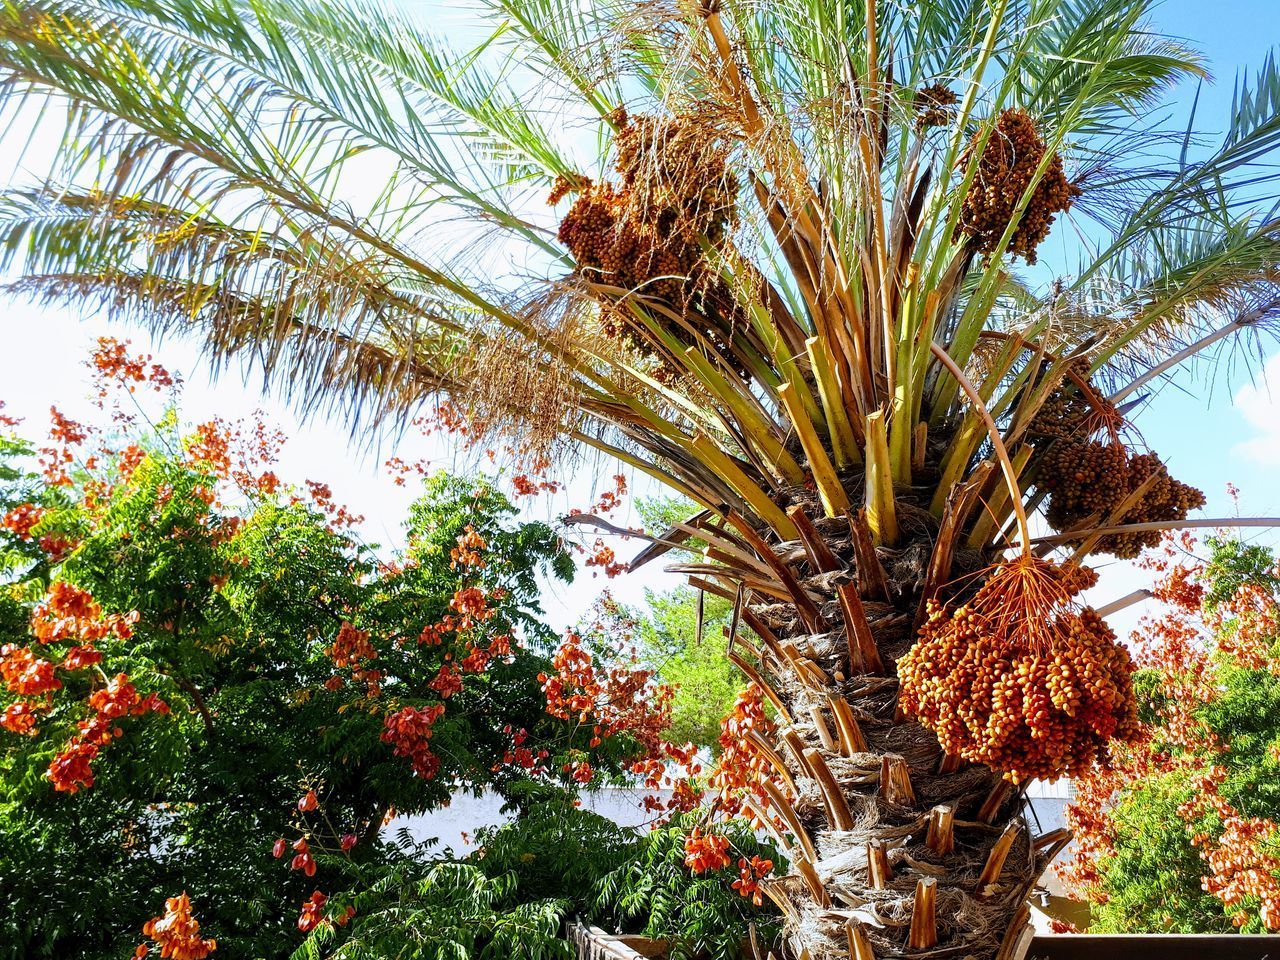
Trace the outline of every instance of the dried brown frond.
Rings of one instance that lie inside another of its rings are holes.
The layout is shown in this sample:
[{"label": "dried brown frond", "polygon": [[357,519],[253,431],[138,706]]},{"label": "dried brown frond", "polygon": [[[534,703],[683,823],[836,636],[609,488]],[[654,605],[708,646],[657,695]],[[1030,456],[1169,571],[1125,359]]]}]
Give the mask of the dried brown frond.
[{"label": "dried brown frond", "polygon": [[453,393],[455,402],[466,409],[467,417],[488,432],[521,437],[521,454],[544,457],[564,434],[576,428],[580,420],[581,389],[575,369],[578,356],[589,355],[591,328],[589,305],[552,287],[525,305],[520,317],[532,332],[490,327],[473,333],[468,349],[461,350],[449,374],[456,385]]}]

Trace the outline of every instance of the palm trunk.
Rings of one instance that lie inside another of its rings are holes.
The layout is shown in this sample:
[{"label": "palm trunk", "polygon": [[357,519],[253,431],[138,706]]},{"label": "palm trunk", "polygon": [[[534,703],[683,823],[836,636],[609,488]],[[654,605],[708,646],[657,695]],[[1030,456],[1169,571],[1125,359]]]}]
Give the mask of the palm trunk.
[{"label": "palm trunk", "polygon": [[781,736],[771,758],[790,774],[763,788],[791,856],[792,874],[771,886],[770,894],[784,911],[790,948],[799,958],[852,957],[863,960],[921,956],[1016,960],[1031,938],[1026,900],[1032,886],[1066,839],[1056,834],[1034,839],[1023,817],[1021,793],[986,767],[944,757],[932,732],[898,715],[895,662],[912,645],[922,593],[928,583],[945,583],[982,565],[981,556],[959,552],[940,577],[933,554],[940,524],[926,511],[929,489],[914,507],[909,492],[899,495],[898,509],[903,535],[896,548],[873,547],[859,518],[823,518],[815,496],[795,489],[787,506],[803,537],[770,547],[747,535],[772,552],[778,592],[802,593],[791,603],[758,597],[745,605],[743,618],[763,640],[755,671],[776,696]]}]

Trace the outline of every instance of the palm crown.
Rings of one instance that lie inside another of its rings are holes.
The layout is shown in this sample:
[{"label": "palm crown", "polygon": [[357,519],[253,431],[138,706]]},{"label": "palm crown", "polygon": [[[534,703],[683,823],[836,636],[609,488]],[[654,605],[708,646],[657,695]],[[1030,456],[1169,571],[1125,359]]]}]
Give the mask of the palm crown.
[{"label": "palm crown", "polygon": [[[866,694],[863,721],[902,719],[832,664],[869,676],[896,667],[944,749],[1013,776],[1060,774],[1098,756],[1069,744],[1039,767],[966,744],[924,689],[964,632],[930,603],[959,597],[958,575],[983,570],[1015,541],[1023,560],[997,568],[973,600],[990,618],[987,629],[1037,649],[1050,633],[1084,657],[1103,627],[1059,613],[1083,579],[1034,555],[1026,514],[1041,506],[1058,535],[1033,545],[1041,557],[1065,543],[1074,561],[1101,550],[1128,556],[1203,501],[1149,456],[1121,444],[1127,414],[1180,362],[1273,322],[1280,310],[1280,227],[1273,153],[1280,140],[1280,74],[1271,62],[1238,87],[1224,133],[1166,128],[1161,105],[1175,84],[1204,74],[1196,53],[1150,29],[1146,0],[930,0],[912,5],[806,0],[480,0],[482,33],[465,53],[444,48],[393,11],[336,0],[8,0],[0,10],[0,88],[9,111],[41,107],[67,127],[49,179],[8,190],[0,216],[5,261],[36,294],[94,301],[125,317],[204,338],[215,357],[251,354],[306,407],[332,401],[356,417],[402,416],[428,398],[446,397],[474,429],[513,432],[539,458],[565,439],[591,446],[659,479],[710,511],[658,539],[657,550],[695,533],[707,544],[707,563],[681,565],[702,588],[727,595],[769,648],[736,658],[792,721],[766,674],[842,684],[839,704]],[[790,763],[822,784],[830,826],[849,827],[820,764],[802,748]],[[847,625],[838,642],[797,657],[789,637],[828,636],[833,616]],[[855,755],[853,715],[831,702],[846,757]],[[815,873],[801,871],[817,905],[830,906]],[[925,629],[913,656],[899,626]],[[1123,709],[1116,714],[1098,737],[1124,732]]]}]

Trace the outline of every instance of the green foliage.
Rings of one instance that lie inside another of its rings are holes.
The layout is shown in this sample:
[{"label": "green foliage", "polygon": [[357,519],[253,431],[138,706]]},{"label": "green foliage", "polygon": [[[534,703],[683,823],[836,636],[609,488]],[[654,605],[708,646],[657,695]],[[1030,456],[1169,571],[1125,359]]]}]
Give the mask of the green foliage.
[{"label": "green foliage", "polygon": [[[1273,603],[1280,595],[1274,551],[1235,539],[1209,539],[1210,556],[1197,580],[1203,587],[1202,604],[1216,630],[1202,654],[1193,655],[1190,670],[1204,670],[1201,688],[1213,693],[1189,705],[1191,718],[1204,729],[1188,737],[1182,721],[1169,721],[1167,712],[1180,694],[1169,692],[1168,680],[1178,676],[1179,664],[1141,670],[1135,679],[1144,721],[1151,725],[1150,759],[1140,780],[1119,789],[1106,816],[1107,847],[1094,864],[1099,877],[1090,928],[1097,932],[1265,932],[1255,901],[1228,906],[1201,888],[1201,878],[1211,871],[1192,840],[1198,833],[1212,840],[1223,833],[1222,817],[1210,803],[1203,812],[1189,817],[1185,804],[1199,797],[1198,778],[1215,768],[1221,779],[1217,794],[1243,817],[1280,821],[1280,680],[1272,666],[1280,659],[1280,637],[1257,633],[1256,623],[1246,644],[1261,660],[1244,655],[1239,640],[1242,613],[1228,605],[1242,588],[1257,589]],[[1275,837],[1263,843],[1263,850],[1279,851]],[[1240,926],[1231,922],[1239,910]]]},{"label": "green foliage", "polygon": [[1146,932],[1195,933],[1230,933],[1234,929],[1220,902],[1200,888],[1204,865],[1177,810],[1189,798],[1190,790],[1183,775],[1173,773],[1150,780],[1125,794],[1110,813],[1116,830],[1113,848],[1101,865],[1108,900],[1092,906],[1090,931],[1100,933]]},{"label": "green foliage", "polygon": [[[737,877],[736,867],[693,875],[685,865],[684,840],[698,822],[694,813],[647,833],[626,862],[600,880],[593,897],[596,910],[609,915],[625,930],[668,942],[672,960],[703,957],[725,960],[740,957],[752,923],[756,924],[761,942],[771,942],[778,931],[776,914],[758,909],[730,886]],[[750,859],[754,856],[772,860],[777,868],[782,866],[782,858],[773,846],[760,841],[745,821],[732,821],[715,826],[715,832],[729,838],[732,856]]]},{"label": "green foliage", "polygon": [[[218,939],[220,958],[285,956],[302,940],[296,925],[301,902],[315,889],[330,890],[352,863],[369,870],[404,860],[378,833],[386,811],[412,814],[434,808],[460,788],[510,793],[528,780],[527,770],[506,761],[514,729],[527,729],[529,747],[548,750],[548,769],[585,734],[547,715],[539,681],[555,636],[539,619],[538,577],[570,574],[573,565],[546,523],[518,524],[512,504],[488,482],[432,476],[408,515],[405,552],[386,565],[335,518],[289,490],[234,489],[227,472],[163,431],[144,438],[136,468],[125,474],[110,457],[66,486],[48,484],[26,467],[29,446],[9,439],[0,448],[0,508],[31,504],[45,511],[28,537],[8,526],[0,535],[0,624],[5,642],[59,662],[64,644],[38,645],[29,634],[32,611],[55,581],[89,592],[106,614],[138,613],[132,636],[97,640],[102,663],[87,670],[58,669],[62,687],[43,699],[0,690],[0,706],[35,704],[39,728],[29,735],[0,728],[0,958],[119,958],[141,941],[141,927],[173,895],[188,890],[204,935]],[[156,693],[172,711],[125,717],[92,764],[95,782],[72,793],[56,791],[45,771],[92,713],[86,698],[120,672],[143,694]],[[435,704],[446,707],[428,742],[441,767],[425,779],[382,738],[388,714]],[[484,591],[489,616],[468,632],[446,633],[441,643],[419,643],[421,631],[449,616],[456,592],[469,585]],[[463,671],[461,688],[444,701],[433,684],[444,665],[507,634],[520,640],[477,672]],[[336,666],[330,650],[345,623],[366,633],[376,655],[354,666]],[[307,836],[319,869],[311,878],[271,855],[275,839]],[[484,539],[483,567],[455,566],[450,553],[469,526]],[[493,942],[525,942],[548,917],[531,904]],[[303,816],[296,804],[312,788],[321,807]],[[67,540],[65,553],[40,546],[45,536]],[[592,760],[599,770],[616,771],[606,751]],[[457,874],[440,874],[440,888],[457,889]],[[348,852],[337,843],[347,833],[358,840]]]},{"label": "green foliage", "polygon": [[512,791],[510,806],[518,817],[512,824],[477,831],[476,841],[486,874],[496,877],[509,874],[515,877],[523,900],[559,899],[569,901],[575,909],[585,908],[588,893],[603,874],[620,866],[635,845],[635,833],[620,828],[612,821],[577,805],[572,794],[543,784],[527,783]]},{"label": "green foliage", "polygon": [[515,874],[490,875],[477,863],[442,860],[425,864],[411,863],[394,867],[352,897],[333,899],[338,908],[354,907],[355,915],[346,928],[322,924],[293,955],[293,960],[505,960],[570,960],[573,952],[559,934],[569,904],[558,899],[526,900],[518,898],[520,891]]},{"label": "green foliage", "polygon": [[[741,676],[726,657],[723,628],[728,627],[732,618],[732,603],[722,598],[704,595],[686,586],[663,593],[646,591],[646,609],[629,609],[628,614],[636,624],[635,636],[642,659],[657,670],[661,680],[675,688],[669,737],[674,742],[689,742],[718,751],[721,721],[731,708],[736,696],[744,686]],[[701,637],[697,627],[699,602],[703,604]],[[739,627],[745,637],[751,633],[744,627]]]},{"label": "green foliage", "polygon": [[[665,592],[647,591],[644,608],[626,608],[620,615],[629,625],[643,661],[658,673],[661,680],[674,688],[669,739],[675,742],[692,742],[718,753],[720,724],[744,685],[740,674],[724,655],[724,631],[732,621],[732,604],[724,599],[684,587]],[[646,530],[656,535],[698,512],[695,505],[681,497],[654,497],[637,500],[636,507]],[[693,538],[680,553],[690,556],[704,548],[705,544]],[[743,637],[753,636],[744,624],[738,627]],[[702,624],[701,637],[698,628],[700,604]]]},{"label": "green foliage", "polygon": [[1206,588],[1204,602],[1207,609],[1212,610],[1231,598],[1244,584],[1254,584],[1273,590],[1280,588],[1280,578],[1276,574],[1276,556],[1272,550],[1261,544],[1247,543],[1235,538],[1210,537],[1205,541],[1211,552],[1205,573]]},{"label": "green foliage", "polygon": [[[294,956],[294,960],[477,960],[567,958],[573,955],[568,943],[559,937],[561,922],[577,914],[607,927],[670,941],[673,957],[739,958],[749,923],[755,921],[762,939],[776,934],[776,917],[771,910],[757,908],[730,887],[738,872],[733,868],[694,876],[684,865],[684,837],[694,824],[693,818],[645,833],[621,827],[575,805],[573,798],[561,790],[531,783],[513,792],[511,809],[519,815],[509,823],[477,832],[477,851],[466,858],[432,857],[405,844],[405,860],[370,881],[353,871],[359,893],[333,899],[339,910],[352,905],[356,911],[348,926],[318,928]],[[744,822],[724,825],[735,855],[777,858],[774,849],[758,842]]]}]

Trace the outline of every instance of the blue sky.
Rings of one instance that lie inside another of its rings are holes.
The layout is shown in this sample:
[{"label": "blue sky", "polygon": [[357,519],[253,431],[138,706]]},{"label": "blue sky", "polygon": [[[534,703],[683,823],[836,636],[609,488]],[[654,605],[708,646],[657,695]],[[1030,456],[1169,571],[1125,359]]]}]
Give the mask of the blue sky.
[{"label": "blue sky", "polygon": [[[402,440],[389,433],[363,437],[363,445],[353,448],[346,425],[322,418],[301,425],[285,406],[261,395],[261,384],[251,376],[246,383],[234,371],[211,383],[191,345],[178,342],[154,344],[141,332],[110,328],[102,321],[70,309],[45,309],[0,297],[5,350],[0,352],[0,395],[10,412],[27,418],[30,429],[43,429],[50,404],[86,415],[84,370],[79,366],[94,338],[106,332],[129,337],[169,366],[182,370],[189,383],[185,410],[191,418],[244,415],[260,406],[293,437],[285,449],[282,473],[291,481],[325,480],[340,498],[368,516],[367,537],[393,544],[412,491],[394,486],[379,464],[393,452],[407,459],[427,455],[439,466],[464,466],[446,448],[417,439]],[[1224,490],[1228,480],[1240,486],[1242,515],[1280,515],[1280,484],[1274,480],[1280,465],[1280,354],[1274,341],[1263,342],[1269,377],[1255,361],[1253,379],[1247,377],[1246,365],[1201,367],[1197,376],[1183,376],[1137,424],[1147,443],[1168,461],[1175,475],[1206,490],[1209,516],[1235,511]],[[1157,9],[1157,22],[1163,30],[1185,38],[1207,55],[1216,81],[1202,91],[1200,108],[1203,119],[1226,114],[1236,73],[1257,66],[1280,36],[1280,15],[1273,0],[1170,0]],[[553,620],[563,625],[587,608],[605,581],[584,575],[573,588],[551,590],[546,600]],[[541,519],[592,501],[591,476],[613,470],[579,470],[566,496],[540,502],[530,510]],[[1128,592],[1144,577],[1118,563],[1109,568],[1095,598],[1103,602]],[[406,4],[439,31],[459,23],[458,6],[442,2]],[[677,578],[651,571],[642,578],[623,578],[612,585],[624,599],[638,599],[644,586],[675,586]],[[0,142],[0,157],[13,156],[20,144]],[[39,169],[39,149],[25,159],[30,169]],[[1194,90],[1186,89],[1180,95],[1184,116]],[[1131,622],[1132,611],[1119,625]]]}]

